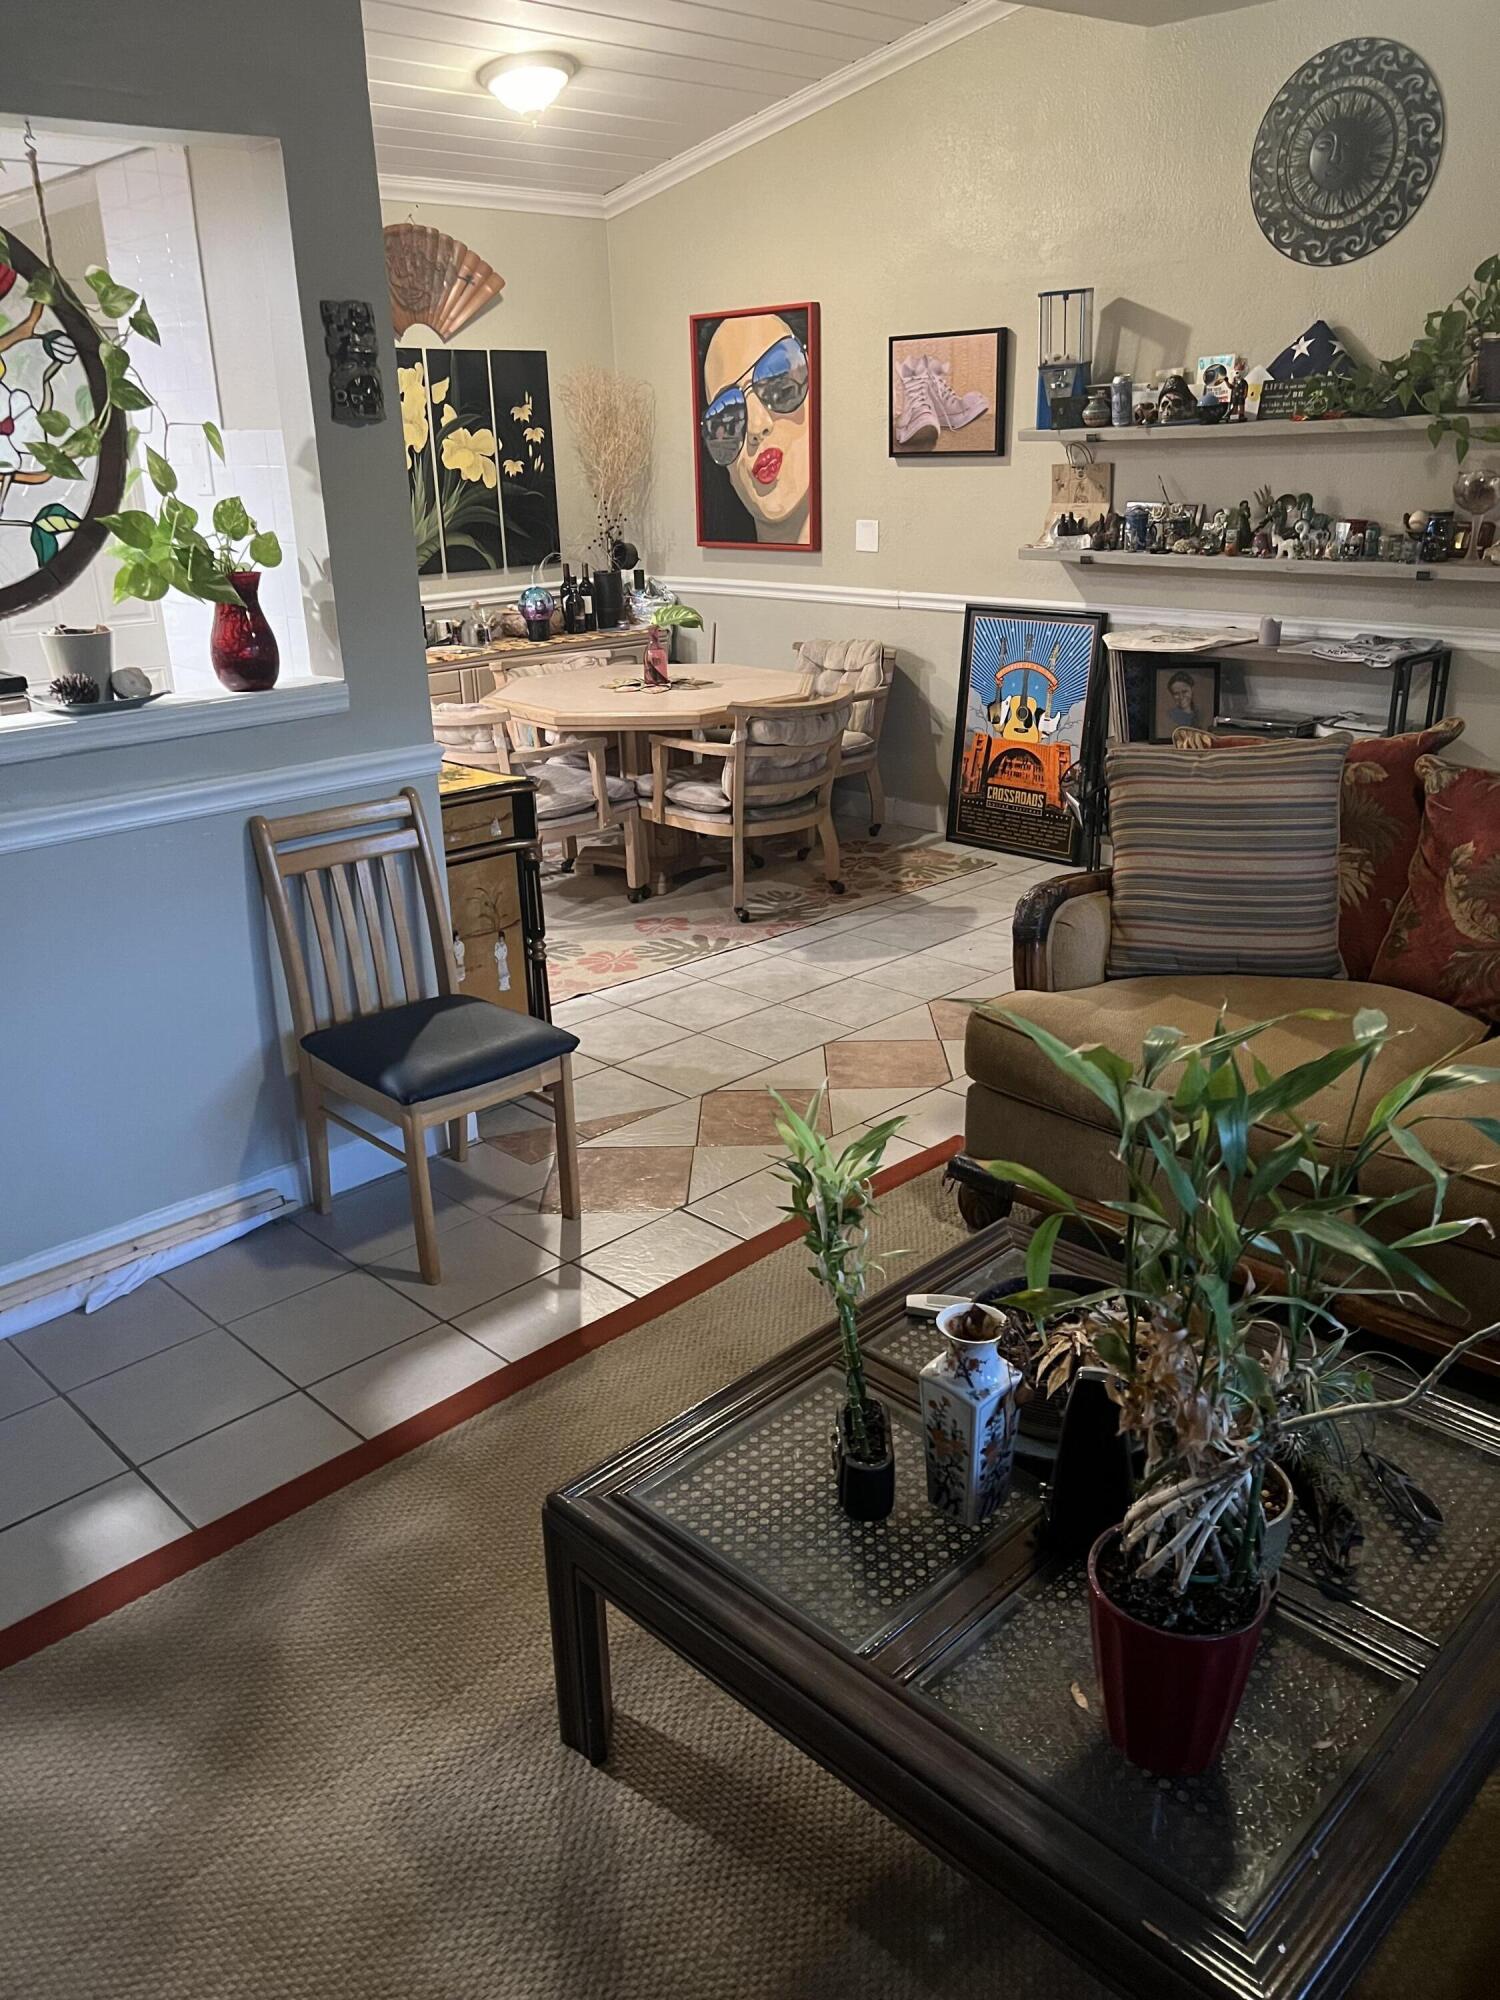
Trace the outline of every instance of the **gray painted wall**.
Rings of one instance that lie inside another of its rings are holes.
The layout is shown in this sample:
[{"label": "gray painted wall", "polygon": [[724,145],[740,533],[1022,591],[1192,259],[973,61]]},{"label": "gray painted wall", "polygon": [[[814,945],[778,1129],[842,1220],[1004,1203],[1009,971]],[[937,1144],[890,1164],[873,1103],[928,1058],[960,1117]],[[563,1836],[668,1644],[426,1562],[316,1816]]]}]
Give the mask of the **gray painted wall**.
[{"label": "gray painted wall", "polygon": [[[240,808],[230,814],[0,856],[0,1269],[270,1171],[298,1151],[274,1026],[267,943]],[[227,0],[52,0],[43,27],[9,36],[0,76],[0,113],[115,127],[267,135],[283,148],[302,322],[318,417],[317,441],[350,706],[346,714],[0,767],[0,813],[306,765],[308,807],[330,801],[323,762],[431,740],[398,418],[364,431],[336,427],[327,417],[320,298],[369,299],[385,329],[383,257],[358,0],[263,0],[251,13]],[[389,407],[397,405],[389,334],[384,334]]]}]

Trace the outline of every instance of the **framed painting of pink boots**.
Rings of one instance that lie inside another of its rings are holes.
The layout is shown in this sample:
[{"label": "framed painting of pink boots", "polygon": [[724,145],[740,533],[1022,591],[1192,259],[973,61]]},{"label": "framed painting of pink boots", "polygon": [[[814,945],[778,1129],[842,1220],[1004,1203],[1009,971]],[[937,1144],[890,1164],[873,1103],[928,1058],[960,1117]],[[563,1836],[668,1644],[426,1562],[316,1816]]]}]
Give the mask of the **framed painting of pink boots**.
[{"label": "framed painting of pink boots", "polygon": [[902,458],[1003,455],[1006,449],[1006,371],[1008,330],[997,328],[889,338],[889,456]]}]

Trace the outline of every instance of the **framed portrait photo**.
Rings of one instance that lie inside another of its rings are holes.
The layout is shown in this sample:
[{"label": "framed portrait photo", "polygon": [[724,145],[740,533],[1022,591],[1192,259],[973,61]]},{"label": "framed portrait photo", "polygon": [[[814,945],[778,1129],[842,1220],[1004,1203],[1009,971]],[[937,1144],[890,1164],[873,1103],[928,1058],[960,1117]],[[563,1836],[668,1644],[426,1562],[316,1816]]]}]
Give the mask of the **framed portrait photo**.
[{"label": "framed portrait photo", "polygon": [[1005,379],[1008,331],[1003,328],[914,336],[892,336],[889,343],[889,456],[896,457],[996,456],[1006,451]]},{"label": "framed portrait photo", "polygon": [[821,513],[819,308],[815,302],[694,315],[690,320],[697,536],[698,546],[816,551],[821,547]]},{"label": "framed portrait photo", "polygon": [[1220,669],[1218,663],[1190,663],[1166,661],[1151,663],[1150,741],[1170,744],[1178,728],[1212,730],[1219,707]]},{"label": "framed portrait photo", "polygon": [[1098,832],[1085,830],[1069,802],[1070,795],[1082,801],[1088,819],[1098,792],[1108,713],[1107,656],[1102,638],[1108,620],[1103,613],[1032,611],[972,605],[966,608],[947,826],[948,839],[973,846],[1055,860],[1064,865],[1093,861]]}]

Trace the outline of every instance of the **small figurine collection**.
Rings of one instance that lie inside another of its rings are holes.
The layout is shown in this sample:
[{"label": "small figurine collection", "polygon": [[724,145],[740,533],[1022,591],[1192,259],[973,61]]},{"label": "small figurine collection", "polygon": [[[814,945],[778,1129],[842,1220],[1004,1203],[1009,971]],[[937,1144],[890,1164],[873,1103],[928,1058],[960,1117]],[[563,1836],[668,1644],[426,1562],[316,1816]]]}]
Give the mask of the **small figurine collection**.
[{"label": "small figurine collection", "polygon": [[1436,564],[1454,560],[1496,560],[1494,521],[1460,518],[1454,510],[1411,509],[1393,530],[1366,518],[1334,518],[1316,508],[1311,492],[1274,494],[1268,486],[1256,490],[1254,500],[1219,507],[1169,499],[1127,502],[1122,512],[1111,507],[1092,520],[1066,511],[1046,531],[1042,544],[1063,551],[1119,552],[1167,556],[1247,557],[1276,560]]}]

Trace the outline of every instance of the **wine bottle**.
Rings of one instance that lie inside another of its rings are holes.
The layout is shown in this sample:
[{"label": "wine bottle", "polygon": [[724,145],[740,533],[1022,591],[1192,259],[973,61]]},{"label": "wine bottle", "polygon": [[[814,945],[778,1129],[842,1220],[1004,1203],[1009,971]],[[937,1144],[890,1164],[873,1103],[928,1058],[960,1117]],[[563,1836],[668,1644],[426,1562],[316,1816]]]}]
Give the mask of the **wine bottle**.
[{"label": "wine bottle", "polygon": [[564,562],[560,600],[565,633],[576,634],[581,628],[579,621],[579,608],[575,586],[570,566]]}]

